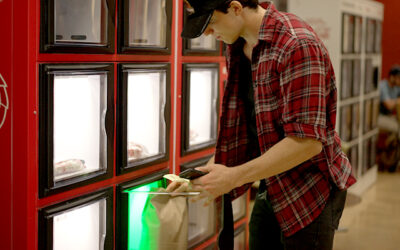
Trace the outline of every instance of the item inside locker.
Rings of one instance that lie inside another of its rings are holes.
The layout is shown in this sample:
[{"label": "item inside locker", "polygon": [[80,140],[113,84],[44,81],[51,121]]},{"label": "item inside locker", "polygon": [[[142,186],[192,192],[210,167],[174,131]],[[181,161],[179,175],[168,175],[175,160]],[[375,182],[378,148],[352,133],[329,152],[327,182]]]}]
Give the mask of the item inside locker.
[{"label": "item inside locker", "polygon": [[147,149],[144,145],[135,143],[133,142],[129,142],[128,145],[128,156],[129,160],[134,160],[144,158],[149,156],[148,150]]},{"label": "item inside locker", "polygon": [[54,164],[54,176],[58,176],[66,174],[68,174],[80,171],[84,169],[86,169],[85,161],[84,160],[74,159],[70,159],[64,161],[58,162]]}]

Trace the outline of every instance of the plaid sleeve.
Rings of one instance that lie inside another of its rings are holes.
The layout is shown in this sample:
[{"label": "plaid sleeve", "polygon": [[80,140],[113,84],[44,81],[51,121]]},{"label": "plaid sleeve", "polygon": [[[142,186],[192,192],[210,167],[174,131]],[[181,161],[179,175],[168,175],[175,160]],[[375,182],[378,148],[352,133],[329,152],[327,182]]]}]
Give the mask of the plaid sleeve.
[{"label": "plaid sleeve", "polygon": [[327,124],[326,93],[329,88],[329,79],[326,68],[326,56],[319,45],[311,42],[302,42],[297,45],[286,57],[283,63],[282,71],[280,77],[280,82],[281,92],[283,96],[283,110],[282,114],[283,128],[286,136],[293,136],[301,138],[313,138],[325,144],[327,136],[326,131]]}]

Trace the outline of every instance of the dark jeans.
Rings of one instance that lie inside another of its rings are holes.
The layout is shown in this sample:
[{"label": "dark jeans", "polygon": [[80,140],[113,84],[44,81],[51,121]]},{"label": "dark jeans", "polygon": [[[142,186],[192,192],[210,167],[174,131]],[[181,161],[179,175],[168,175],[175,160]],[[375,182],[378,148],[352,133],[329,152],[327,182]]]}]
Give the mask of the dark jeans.
[{"label": "dark jeans", "polygon": [[293,235],[288,237],[284,237],[281,231],[270,204],[266,198],[265,191],[260,190],[256,198],[251,217],[249,226],[250,236],[249,242],[250,250],[266,249],[277,250],[311,250],[315,249],[322,250],[332,250],[334,234],[338,226],[345,203],[347,191],[342,191],[334,187],[332,189],[326,206],[320,215],[310,224]]}]

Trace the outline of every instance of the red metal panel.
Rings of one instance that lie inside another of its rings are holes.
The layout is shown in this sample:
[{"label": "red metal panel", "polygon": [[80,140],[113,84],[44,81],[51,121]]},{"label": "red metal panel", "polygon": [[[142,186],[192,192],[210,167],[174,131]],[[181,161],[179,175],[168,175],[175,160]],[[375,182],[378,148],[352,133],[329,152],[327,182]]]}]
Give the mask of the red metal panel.
[{"label": "red metal panel", "polygon": [[11,220],[12,212],[11,179],[11,107],[10,103],[11,87],[11,45],[11,0],[0,0],[0,24],[2,28],[1,30],[0,49],[0,132],[0,168],[1,172],[0,179],[0,189],[2,192],[2,206],[0,206],[0,220],[3,224],[0,228],[1,241],[2,248],[7,249],[11,249],[12,245],[12,233]]}]

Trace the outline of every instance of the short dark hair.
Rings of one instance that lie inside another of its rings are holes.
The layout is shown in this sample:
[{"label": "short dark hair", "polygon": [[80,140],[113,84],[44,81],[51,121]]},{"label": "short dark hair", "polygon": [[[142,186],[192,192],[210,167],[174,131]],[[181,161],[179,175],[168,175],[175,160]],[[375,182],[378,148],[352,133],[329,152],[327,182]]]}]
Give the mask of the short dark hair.
[{"label": "short dark hair", "polygon": [[[248,7],[252,9],[256,9],[259,4],[258,0],[235,0],[241,3],[243,7]],[[228,10],[230,6],[230,3],[234,0],[228,0],[223,4],[221,5],[217,8],[215,9],[217,10],[224,13],[228,13]]]},{"label": "short dark hair", "polygon": [[389,73],[389,77],[392,76],[400,76],[400,65],[393,65],[390,70]]}]

